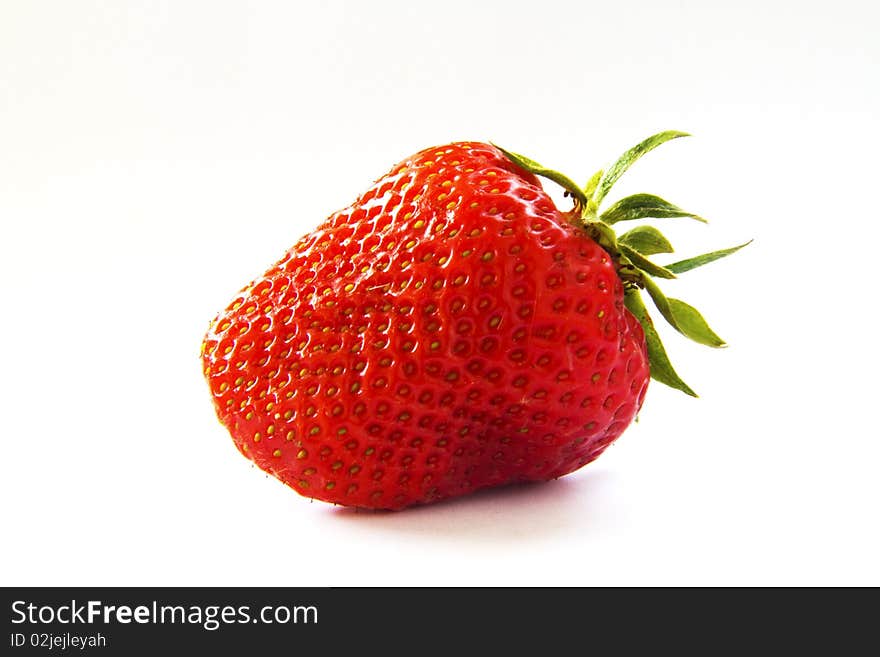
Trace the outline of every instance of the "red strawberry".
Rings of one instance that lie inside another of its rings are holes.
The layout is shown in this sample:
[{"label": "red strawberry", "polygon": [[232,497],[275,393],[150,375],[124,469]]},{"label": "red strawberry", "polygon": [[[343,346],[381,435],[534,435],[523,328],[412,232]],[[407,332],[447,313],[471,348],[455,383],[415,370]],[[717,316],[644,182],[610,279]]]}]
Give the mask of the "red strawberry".
[{"label": "red strawberry", "polygon": [[[345,505],[390,509],[429,502],[511,482],[552,479],[570,473],[598,457],[629,425],[642,404],[650,376],[693,394],[671,368],[638,294],[646,288],[665,317],[682,332],[705,344],[723,344],[691,306],[662,296],[650,276],[669,277],[734,251],[720,251],[662,268],[643,256],[672,250],[657,230],[643,225],[616,239],[610,226],[618,220],[657,217],[694,216],[650,194],[627,197],[599,215],[598,207],[611,185],[640,154],[682,133],[667,132],[642,142],[582,190],[568,179],[525,158],[483,143],[463,142],[424,150],[394,167],[352,205],[336,213],[298,242],[279,262],[245,288],[212,323],[203,344],[203,362],[218,415],[243,455],[305,496]],[[535,174],[560,182],[576,202],[572,212],[559,212]]]}]

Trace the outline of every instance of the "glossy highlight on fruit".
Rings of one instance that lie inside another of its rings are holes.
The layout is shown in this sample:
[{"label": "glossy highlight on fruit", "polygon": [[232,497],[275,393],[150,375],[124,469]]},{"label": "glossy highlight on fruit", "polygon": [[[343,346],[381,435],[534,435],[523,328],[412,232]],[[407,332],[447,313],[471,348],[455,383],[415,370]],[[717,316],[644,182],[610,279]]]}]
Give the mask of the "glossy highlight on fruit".
[{"label": "glossy highlight on fruit", "polygon": [[589,200],[584,191],[571,212],[559,212],[534,173],[547,174],[531,161],[485,143],[461,142],[423,150],[392,168],[349,207],[336,213],[294,245],[281,260],[249,285],[213,320],[202,345],[203,364],[218,416],[239,450],[255,464],[305,496],[339,504],[368,508],[396,509],[465,494],[481,488],[561,477],[596,459],[624,430],[640,410],[652,371],[642,318],[630,311],[632,295],[645,288],[642,271],[625,245],[609,244],[590,226]]}]

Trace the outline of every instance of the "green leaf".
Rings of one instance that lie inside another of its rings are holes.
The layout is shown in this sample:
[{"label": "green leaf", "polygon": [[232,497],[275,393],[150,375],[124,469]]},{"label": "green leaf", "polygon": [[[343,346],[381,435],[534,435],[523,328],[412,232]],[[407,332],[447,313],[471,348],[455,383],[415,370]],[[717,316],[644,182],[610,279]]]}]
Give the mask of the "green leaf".
[{"label": "green leaf", "polygon": [[698,343],[713,347],[723,347],[726,343],[711,328],[699,312],[695,308],[680,300],[666,297],[656,284],[648,277],[644,277],[645,288],[651,297],[656,307],[670,324],[682,334]]},{"label": "green leaf", "polygon": [[618,243],[627,245],[642,255],[646,256],[661,253],[673,253],[673,248],[671,244],[659,230],[651,226],[645,225],[634,228],[618,237]]},{"label": "green leaf", "polygon": [[643,155],[660,145],[670,140],[681,137],[689,136],[688,133],[677,131],[666,131],[651,136],[625,152],[605,174],[600,182],[592,200],[597,207],[605,197],[610,189],[626,170]]},{"label": "green leaf", "polygon": [[710,263],[734,253],[739,250],[752,243],[753,239],[749,241],[737,246],[708,253],[704,254],[688,259],[676,262],[665,266],[667,270],[671,271],[674,273],[679,274]]},{"label": "green leaf", "polygon": [[618,246],[622,254],[626,256],[635,267],[648,274],[666,279],[675,279],[677,275],[665,268],[652,262],[636,251],[624,243],[618,242]]},{"label": "green leaf", "polygon": [[559,172],[547,168],[525,156],[508,151],[495,144],[491,144],[503,152],[505,156],[517,165],[535,175],[542,176],[555,182],[565,189],[583,205],[587,204],[587,198],[584,193],[570,178]]},{"label": "green leaf", "polygon": [[625,294],[625,305],[641,324],[644,330],[650,366],[650,376],[659,382],[681,391],[693,397],[697,397],[696,393],[679,377],[669,360],[659,336],[649,315],[640,294],[637,289],[628,289]]},{"label": "green leaf", "polygon": [[623,198],[602,213],[600,218],[607,223],[612,225],[620,221],[634,220],[646,218],[664,218],[689,217],[701,222],[708,223],[702,217],[686,211],[675,205],[657,196],[649,194],[637,194]]},{"label": "green leaf", "polygon": [[584,190],[587,198],[591,198],[595,191],[604,172],[603,170],[600,170],[595,173],[587,183]]}]

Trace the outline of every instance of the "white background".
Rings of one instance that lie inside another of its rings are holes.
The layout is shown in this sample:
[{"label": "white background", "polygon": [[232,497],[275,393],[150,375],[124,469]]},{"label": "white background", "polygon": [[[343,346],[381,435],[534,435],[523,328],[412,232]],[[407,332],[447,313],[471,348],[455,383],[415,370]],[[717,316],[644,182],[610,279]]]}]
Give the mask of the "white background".
[{"label": "white background", "polygon": [[[539,585],[880,584],[878,513],[880,437],[872,412],[878,389],[876,278],[878,147],[878,17],[874,2],[698,2],[260,2],[8,1],[0,5],[0,373],[1,582],[5,585]],[[456,139],[492,140],[583,180],[636,141],[664,128],[687,130],[696,136],[663,146],[626,174],[615,194],[652,191],[711,219],[709,227],[677,219],[661,222],[683,256],[755,239],[747,250],[665,286],[668,292],[697,305],[731,347],[713,352],[666,333],[669,352],[700,400],[653,385],[639,421],[599,461],[557,482],[492,492],[395,514],[355,512],[303,499],[241,458],[215,417],[197,354],[209,318],[310,228],[411,152]]]}]

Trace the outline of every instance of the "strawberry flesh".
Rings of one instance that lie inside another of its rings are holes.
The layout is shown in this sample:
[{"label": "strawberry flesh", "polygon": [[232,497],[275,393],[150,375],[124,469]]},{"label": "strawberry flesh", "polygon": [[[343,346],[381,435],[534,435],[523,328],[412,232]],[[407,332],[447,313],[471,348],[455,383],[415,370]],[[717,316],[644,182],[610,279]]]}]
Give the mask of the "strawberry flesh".
[{"label": "strawberry flesh", "polygon": [[292,247],[280,261],[245,288],[212,323],[203,343],[203,362],[218,416],[243,454],[304,496],[350,506],[395,509],[515,482],[554,479],[578,469],[598,457],[630,424],[642,404],[650,375],[643,329],[624,306],[622,285],[611,257],[556,207],[534,176],[519,168],[492,145],[465,142],[424,150],[394,167],[351,206],[336,213]]}]

